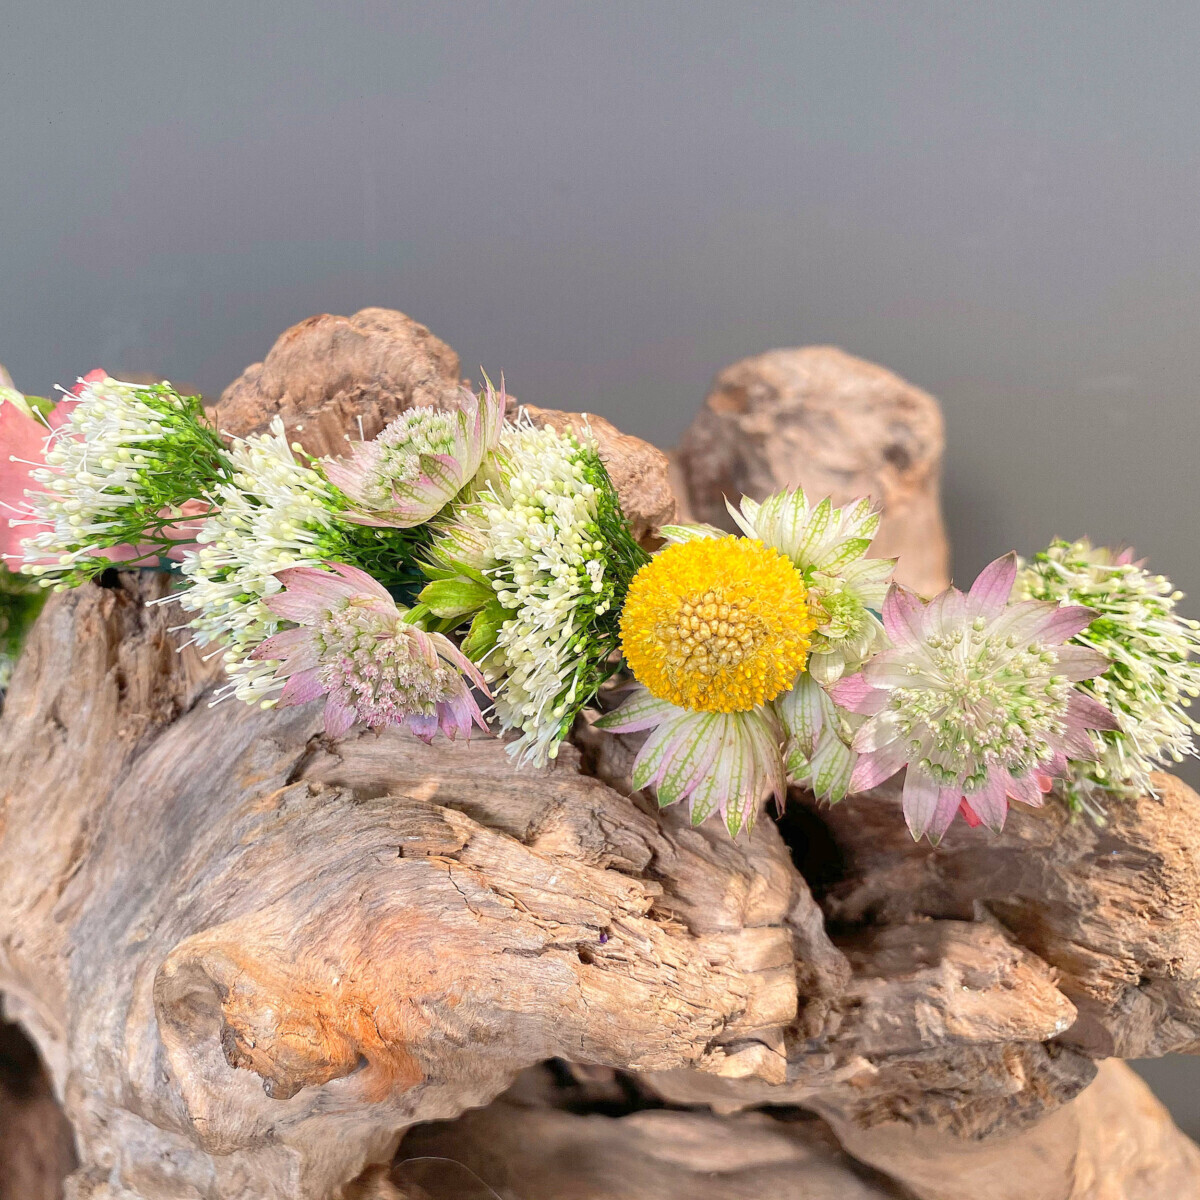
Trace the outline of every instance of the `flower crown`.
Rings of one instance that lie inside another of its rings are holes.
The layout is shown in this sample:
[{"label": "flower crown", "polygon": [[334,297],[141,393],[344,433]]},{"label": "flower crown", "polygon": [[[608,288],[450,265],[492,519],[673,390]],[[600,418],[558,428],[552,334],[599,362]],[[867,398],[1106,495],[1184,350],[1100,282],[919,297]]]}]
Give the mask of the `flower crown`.
[{"label": "flower crown", "polygon": [[[0,557],[45,587],[72,588],[117,565],[178,569],[191,643],[222,658],[227,679],[216,695],[266,707],[322,700],[327,731],[401,724],[426,741],[487,730],[489,712],[519,763],[546,764],[611,677],[627,668],[633,691],[595,724],[615,735],[646,733],[633,764],[633,785],[654,790],[660,806],[687,800],[694,824],[718,812],[733,836],[752,827],[766,795],[783,804],[790,781],[833,803],[903,773],[903,813],[913,836],[938,842],[955,817],[1001,830],[1010,799],[1037,806],[1055,786],[1070,805],[1102,818],[1103,797],[1148,790],[1154,765],[1192,753],[1195,724],[1185,710],[1200,690],[1200,626],[1174,612],[1180,593],[1124,554],[1060,540],[1025,564],[1011,553],[989,564],[965,593],[953,587],[927,600],[893,581],[895,560],[868,557],[881,512],[867,497],[841,508],[795,489],[728,507],[738,535],[705,525],[667,525],[653,554],[637,542],[589,431],[575,435],[506,416],[506,394],[489,384],[454,410],[412,408],[341,458],[311,458],[287,441],[278,417],[266,433],[225,441],[209,423],[199,398],[116,380],[97,370],[57,404],[0,389],[0,439],[10,452],[0,469]],[[0,621],[0,687],[33,601],[9,576]]]}]

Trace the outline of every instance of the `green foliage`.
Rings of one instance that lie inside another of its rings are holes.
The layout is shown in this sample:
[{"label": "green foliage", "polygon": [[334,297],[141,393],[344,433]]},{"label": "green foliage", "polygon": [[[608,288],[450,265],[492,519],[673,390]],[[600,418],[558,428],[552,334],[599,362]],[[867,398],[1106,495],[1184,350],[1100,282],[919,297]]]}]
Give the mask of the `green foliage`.
[{"label": "green foliage", "polygon": [[0,692],[6,688],[27,634],[43,605],[47,594],[24,577],[11,573],[0,563]]}]

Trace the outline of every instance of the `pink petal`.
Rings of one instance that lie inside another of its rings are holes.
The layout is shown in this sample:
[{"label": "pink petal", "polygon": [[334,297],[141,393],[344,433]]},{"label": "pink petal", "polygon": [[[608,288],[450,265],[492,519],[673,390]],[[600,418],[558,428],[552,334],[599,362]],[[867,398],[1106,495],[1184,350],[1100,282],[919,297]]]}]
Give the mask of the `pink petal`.
[{"label": "pink petal", "polygon": [[956,784],[941,789],[935,811],[927,831],[930,841],[935,845],[939,843],[956,815],[961,809],[963,798],[962,785]]},{"label": "pink petal", "polygon": [[1063,606],[1050,613],[1036,628],[1033,635],[1036,639],[1048,645],[1056,645],[1067,640],[1088,627],[1097,616],[1096,610],[1081,606]]},{"label": "pink petal", "polygon": [[439,729],[439,718],[436,714],[430,715],[410,714],[403,722],[416,737],[430,745]]},{"label": "pink petal", "polygon": [[313,700],[327,692],[316,668],[291,675],[287,680],[278,701],[280,706],[289,706],[302,704]]},{"label": "pink petal", "polygon": [[395,605],[392,597],[382,585],[365,571],[345,563],[330,562],[325,564],[354,588],[354,595],[369,595],[381,600],[390,605]]},{"label": "pink petal", "polygon": [[1056,646],[1055,651],[1057,659],[1056,673],[1064,675],[1072,682],[1078,682],[1102,674],[1111,665],[1110,660],[1098,652],[1087,647],[1071,644]]},{"label": "pink petal", "polygon": [[1043,800],[1039,783],[1033,771],[1019,777],[1009,776],[1005,784],[1008,795],[1013,799],[1032,806],[1039,807],[1043,804]]},{"label": "pink petal", "polygon": [[988,827],[995,832],[1000,832],[1004,825],[1008,809],[1007,798],[1007,783],[1011,776],[1002,768],[990,770],[985,786],[965,797],[969,806]]},{"label": "pink petal", "polygon": [[1073,691],[1068,702],[1068,724],[1074,724],[1091,729],[1115,731],[1121,727],[1112,712],[1095,698],[1078,691]]},{"label": "pink petal", "polygon": [[989,619],[998,616],[1009,603],[1017,572],[1017,557],[1014,551],[994,561],[984,568],[971,586],[969,597],[978,603],[980,614]]},{"label": "pink petal", "polygon": [[828,692],[836,705],[850,712],[865,715],[873,715],[879,712],[886,706],[888,699],[887,691],[873,687],[860,671],[852,675],[843,677]]},{"label": "pink petal", "polygon": [[332,694],[327,699],[324,711],[324,723],[326,733],[332,737],[339,738],[345,735],[357,720],[357,714],[354,708],[345,704],[341,699]]},{"label": "pink petal", "polygon": [[900,584],[893,584],[884,600],[882,618],[885,629],[893,644],[897,646],[915,645],[921,641],[921,629],[925,605],[916,594]]},{"label": "pink petal", "polygon": [[[15,571],[23,560],[22,541],[46,530],[50,526],[30,524],[15,525],[10,522],[18,516],[15,511],[26,504],[24,491],[32,486],[29,462],[44,463],[44,448],[47,435],[45,428],[12,403],[0,403],[0,555]],[[11,461],[13,458],[27,461]]]},{"label": "pink petal", "polygon": [[83,376],[77,379],[76,383],[71,390],[71,394],[76,397],[81,396],[87,385],[103,382],[109,377],[107,371],[99,367],[88,372]]},{"label": "pink petal", "polygon": [[922,641],[933,635],[951,633],[960,627],[967,614],[967,605],[966,596],[958,588],[950,587],[932,599],[925,608],[922,617]]},{"label": "pink petal", "polygon": [[891,688],[913,686],[914,673],[910,668],[916,667],[916,673],[934,670],[933,665],[924,646],[906,647],[881,652],[869,660],[863,668],[863,673],[868,682],[877,688]]},{"label": "pink petal", "polygon": [[959,802],[958,810],[969,827],[975,828],[982,824],[984,820],[975,812],[965,796]]},{"label": "pink petal", "polygon": [[299,670],[311,669],[317,665],[319,656],[310,629],[303,627],[286,629],[266,639],[251,652],[250,658],[259,661],[281,660],[284,664],[284,673],[291,674]]},{"label": "pink petal", "polygon": [[866,791],[889,778],[902,768],[906,762],[906,746],[903,740],[898,740],[878,750],[861,756],[855,766],[851,779],[850,790],[854,792]]},{"label": "pink petal", "polygon": [[435,633],[426,635],[430,640],[437,655],[457,668],[490,699],[491,694],[487,687],[485,679],[476,664],[471,660],[445,635]]},{"label": "pink petal", "polygon": [[903,810],[906,822],[914,840],[919,840],[925,833],[935,813],[940,793],[940,785],[925,770],[914,764],[910,764],[906,772],[902,798]]},{"label": "pink petal", "polygon": [[1063,747],[1068,758],[1080,761],[1094,761],[1097,757],[1097,751],[1091,737],[1084,726],[1074,723],[1068,713],[1067,727],[1066,732],[1062,740]]}]

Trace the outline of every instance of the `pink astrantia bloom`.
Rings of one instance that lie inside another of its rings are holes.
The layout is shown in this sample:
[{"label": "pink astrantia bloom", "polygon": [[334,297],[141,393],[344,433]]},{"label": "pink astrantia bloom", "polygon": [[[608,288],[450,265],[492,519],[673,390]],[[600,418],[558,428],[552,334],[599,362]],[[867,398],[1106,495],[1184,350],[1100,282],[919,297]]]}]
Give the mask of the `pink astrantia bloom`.
[{"label": "pink astrantia bloom", "polygon": [[376,729],[391,724],[404,725],[428,743],[439,730],[452,739],[461,734],[469,738],[472,724],[487,728],[471,690],[472,683],[486,694],[483,676],[445,635],[426,632],[409,623],[386,590],[367,573],[346,564],[326,563],[327,570],[310,567],[292,567],[276,574],[285,589],[264,601],[276,616],[299,624],[264,640],[251,655],[254,659],[282,660],[275,674],[287,681],[277,703],[284,705],[302,704],[325,695],[325,730],[333,736],[343,736],[357,721]]},{"label": "pink astrantia bloom", "polygon": [[342,516],[355,523],[379,527],[408,528],[429,521],[473,479],[487,454],[497,446],[503,428],[506,398],[502,387],[498,394],[490,384],[478,397],[464,390],[462,407],[451,411],[419,406],[403,413],[373,440],[355,444],[349,456],[323,463],[326,478],[350,500],[351,506]]},{"label": "pink astrantia bloom", "polygon": [[688,800],[692,824],[699,824],[717,810],[732,835],[752,829],[763,797],[771,793],[781,807],[786,798],[786,769],[781,748],[781,732],[769,707],[733,712],[691,711],[654,697],[646,688],[638,686],[620,708],[597,721],[598,726],[614,733],[651,732],[636,756],[633,771],[633,785],[639,789],[654,786],[660,807]]},{"label": "pink astrantia bloom", "polygon": [[873,657],[860,672],[843,679],[830,691],[837,705],[868,718],[854,734],[853,748],[858,754],[849,790],[865,791],[904,769],[903,810],[914,839],[926,835],[937,843],[959,811],[970,824],[982,823],[997,831],[1003,827],[1010,798],[1039,807],[1054,778],[1065,773],[1067,759],[1093,759],[1097,754],[1088,730],[1114,729],[1117,724],[1107,708],[1072,685],[1103,673],[1109,660],[1088,647],[1062,644],[1089,624],[1096,615],[1093,609],[1036,601],[1008,602],[1018,566],[1011,553],[986,567],[967,594],[951,587],[929,602],[894,584],[883,605],[883,621],[892,648]]}]

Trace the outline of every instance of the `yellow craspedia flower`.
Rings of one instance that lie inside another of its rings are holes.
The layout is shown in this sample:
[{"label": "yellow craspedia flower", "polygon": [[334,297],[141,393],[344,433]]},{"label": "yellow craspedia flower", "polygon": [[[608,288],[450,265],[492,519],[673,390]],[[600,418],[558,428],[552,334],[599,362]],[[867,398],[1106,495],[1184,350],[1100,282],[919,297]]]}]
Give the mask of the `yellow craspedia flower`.
[{"label": "yellow craspedia flower", "polygon": [[804,580],[786,556],[756,540],[722,537],[702,538],[667,547],[640,569],[631,582],[621,617],[622,647],[632,673],[654,696],[684,709],[714,712],[739,712],[753,709],[791,688],[806,661],[815,620],[810,614]]}]

